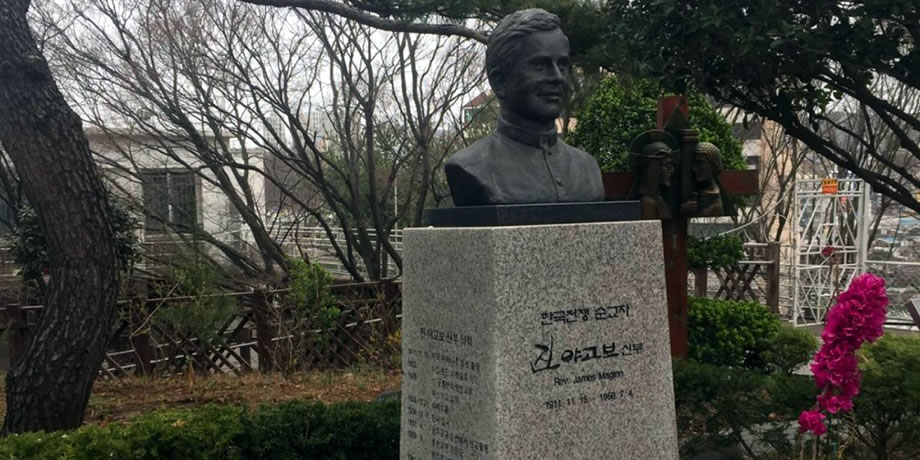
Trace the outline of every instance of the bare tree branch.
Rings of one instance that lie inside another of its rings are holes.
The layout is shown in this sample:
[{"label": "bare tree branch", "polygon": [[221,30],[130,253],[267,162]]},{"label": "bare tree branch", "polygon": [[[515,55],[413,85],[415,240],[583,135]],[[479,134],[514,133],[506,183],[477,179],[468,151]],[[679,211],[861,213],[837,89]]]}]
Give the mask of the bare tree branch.
[{"label": "bare tree branch", "polygon": [[407,22],[392,20],[373,15],[345,4],[329,0],[241,0],[247,3],[278,7],[289,7],[334,14],[356,22],[363,25],[392,32],[401,32],[464,37],[475,40],[483,44],[487,43],[489,37],[481,32],[457,24],[431,24]]},{"label": "bare tree branch", "polygon": [[123,5],[101,0],[87,0],[87,8],[73,12],[78,19],[68,31],[56,31],[50,45],[62,74],[66,75],[85,118],[110,138],[108,155],[99,156],[136,190],[141,185],[138,175],[151,167],[195,172],[203,189],[219,191],[255,240],[255,253],[245,253],[222,240],[225,227],[193,230],[247,273],[261,256],[263,270],[285,266],[285,258],[299,247],[300,227],[318,227],[341,266],[356,280],[389,276],[383,269],[387,259],[401,267],[400,255],[388,237],[401,224],[416,222],[438,182],[438,165],[458,146],[445,139],[456,137],[455,127],[448,124],[461,99],[480,86],[484,78],[475,63],[481,60],[481,44],[461,37],[423,37],[417,34],[389,34],[327,13],[261,8],[230,0],[144,0]]}]

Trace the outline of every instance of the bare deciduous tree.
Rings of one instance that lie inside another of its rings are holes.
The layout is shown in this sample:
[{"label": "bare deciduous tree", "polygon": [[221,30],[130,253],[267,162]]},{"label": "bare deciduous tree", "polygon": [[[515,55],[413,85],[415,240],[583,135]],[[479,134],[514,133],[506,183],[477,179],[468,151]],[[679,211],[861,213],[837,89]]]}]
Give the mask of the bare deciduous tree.
[{"label": "bare deciduous tree", "polygon": [[[174,168],[195,172],[203,184],[226,195],[235,214],[255,241],[254,251],[241,251],[202,225],[180,227],[163,215],[161,219],[179,233],[208,241],[250,276],[284,266],[289,247],[296,244],[298,228],[308,225],[321,228],[340,263],[355,280],[382,278],[386,258],[401,266],[399,254],[389,241],[389,234],[399,222],[418,224],[445,155],[455,148],[456,112],[462,99],[482,83],[479,44],[449,37],[421,40],[419,35],[379,33],[368,27],[323,15],[286,12],[224,0],[148,0],[117,4],[103,0],[88,0],[71,29],[59,30],[49,46],[87,120],[105,137],[108,150],[99,155],[125,188],[137,189],[145,170]],[[274,197],[270,206],[264,205],[266,190]]]},{"label": "bare deciduous tree", "polygon": [[[755,241],[783,241],[785,232],[788,231],[788,217],[792,211],[794,198],[793,187],[809,152],[800,142],[785,133],[782,126],[756,116],[748,119],[745,124],[749,127],[755,127],[759,134],[753,141],[755,150],[759,155],[759,176],[761,193],[750,198],[750,205],[739,209],[737,223],[745,228],[745,232],[749,239]],[[726,117],[736,125],[746,116],[740,110],[734,109]]]},{"label": "bare deciduous tree", "polygon": [[[795,197],[793,189],[796,178],[812,179],[828,177],[849,178],[850,172],[810,149],[802,142],[789,135],[779,124],[753,116],[750,122],[762,125],[764,132],[757,141],[764,153],[760,166],[762,194],[754,198],[752,204],[739,215],[739,223],[756,222],[747,232],[757,238],[781,240],[788,229],[787,222],[795,217],[791,215]],[[830,106],[816,129],[821,137],[830,140],[838,149],[847,153],[858,167],[876,174],[902,180],[899,185],[907,189],[912,187],[897,171],[908,171],[915,175],[920,163],[903,145],[900,136],[905,133],[915,142],[920,142],[920,131],[913,130],[905,123],[896,130],[864,105],[850,99],[844,99]],[[879,78],[872,86],[873,93],[882,95],[907,111],[920,112],[920,91],[890,78]],[[890,195],[881,195],[878,204],[873,210],[873,219],[869,224],[868,243],[870,247],[878,234],[882,219],[895,202]],[[740,110],[733,110],[728,117],[737,122],[745,116]]]}]

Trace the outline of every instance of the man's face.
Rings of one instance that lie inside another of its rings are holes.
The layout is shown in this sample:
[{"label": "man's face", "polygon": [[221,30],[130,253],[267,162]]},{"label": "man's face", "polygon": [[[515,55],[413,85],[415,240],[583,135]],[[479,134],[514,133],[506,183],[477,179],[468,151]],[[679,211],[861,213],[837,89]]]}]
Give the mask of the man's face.
[{"label": "man's face", "polygon": [[669,158],[664,158],[660,160],[662,163],[660,181],[661,186],[669,187],[671,184],[671,178],[674,170],[674,166]]},{"label": "man's face", "polygon": [[560,29],[550,31],[539,31],[526,36],[519,45],[515,61],[503,67],[506,73],[495,90],[502,99],[502,104],[522,118],[543,122],[553,121],[560,115],[565,100],[569,68],[569,41]]},{"label": "man's face", "polygon": [[709,160],[706,157],[704,153],[697,151],[692,164],[692,169],[696,182],[702,182],[710,180],[714,177],[714,171],[713,166]]}]

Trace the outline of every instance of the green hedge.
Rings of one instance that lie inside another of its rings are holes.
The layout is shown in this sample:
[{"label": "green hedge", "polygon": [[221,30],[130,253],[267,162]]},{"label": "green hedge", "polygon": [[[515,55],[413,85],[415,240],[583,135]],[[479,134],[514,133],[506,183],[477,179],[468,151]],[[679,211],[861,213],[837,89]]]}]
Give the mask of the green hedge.
[{"label": "green hedge", "polygon": [[189,460],[298,459],[397,459],[399,449],[399,400],[370,403],[345,403],[327,406],[318,403],[292,402],[263,407],[250,414],[245,408],[233,406],[211,407],[186,410],[168,410],[138,417],[127,424],[114,424],[103,427],[86,426],[74,431],[61,433],[31,433],[10,436],[0,440],[0,460],[86,460],[107,459],[130,460],[177,459]]},{"label": "green hedge", "polygon": [[[318,403],[292,402],[261,408],[253,412],[234,406],[162,411],[132,419],[131,423],[84,427],[75,431],[60,433],[29,433],[0,439],[0,460],[180,459],[184,460],[313,459],[396,459],[399,451],[399,400],[371,403],[349,403],[327,406]],[[742,446],[745,451],[763,453],[758,458],[794,458],[799,449],[789,434],[795,432],[798,413],[814,406],[817,390],[810,376],[789,374],[814,351],[815,341],[802,331],[782,326],[770,337],[761,341],[765,365],[759,369],[678,361],[674,363],[674,382],[681,455],[709,452],[720,446]],[[847,444],[845,458],[873,459],[918,458],[920,447],[920,389],[911,383],[920,378],[920,337],[886,337],[861,352],[863,385],[852,415],[842,417],[836,428],[844,433],[861,433]],[[730,307],[737,302],[720,302],[706,314],[735,315]],[[746,317],[753,306],[741,307]]]},{"label": "green hedge", "polygon": [[765,307],[755,302],[747,301],[733,301],[691,297],[689,301],[688,318],[688,326],[690,358],[697,362],[715,365],[736,367],[759,368],[764,367],[763,352],[768,348],[767,341],[778,332],[781,324],[780,320]]},{"label": "green hedge", "polygon": [[813,406],[817,390],[811,378],[805,375],[793,375],[697,363],[692,361],[675,361],[673,369],[680,454],[684,456],[697,455],[720,447],[743,446],[742,450],[778,454],[777,457],[764,455],[757,458],[793,458],[794,445],[788,434],[797,429],[796,420],[800,412]]},{"label": "green hedge", "polygon": [[811,332],[786,325],[765,307],[755,302],[720,300],[705,298],[691,298],[688,317],[690,362],[674,362],[674,380],[681,455],[691,455],[706,452],[719,447],[736,447],[753,457],[755,452],[775,454],[777,456],[763,455],[755,458],[794,458],[795,445],[789,434],[797,429],[796,420],[800,412],[814,406],[817,390],[810,376],[792,374],[810,360],[819,344]]},{"label": "green hedge", "polygon": [[810,332],[784,325],[780,319],[763,305],[750,301],[734,301],[691,297],[689,301],[688,322],[689,346],[689,357],[696,362],[719,366],[740,367],[771,373],[776,372],[789,374],[809,361],[818,347],[818,341]]}]

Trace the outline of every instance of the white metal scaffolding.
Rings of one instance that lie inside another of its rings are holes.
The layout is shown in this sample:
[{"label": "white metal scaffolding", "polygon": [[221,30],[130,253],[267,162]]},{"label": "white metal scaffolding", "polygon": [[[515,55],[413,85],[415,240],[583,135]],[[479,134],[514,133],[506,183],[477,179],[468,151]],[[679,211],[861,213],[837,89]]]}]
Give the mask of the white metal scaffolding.
[{"label": "white metal scaffolding", "polygon": [[867,227],[870,207],[869,189],[863,180],[855,179],[838,179],[835,194],[822,187],[823,180],[797,180],[794,189],[795,194],[793,219],[793,324],[799,326],[823,323],[827,312],[839,293],[844,290],[855,275],[865,271]]}]

